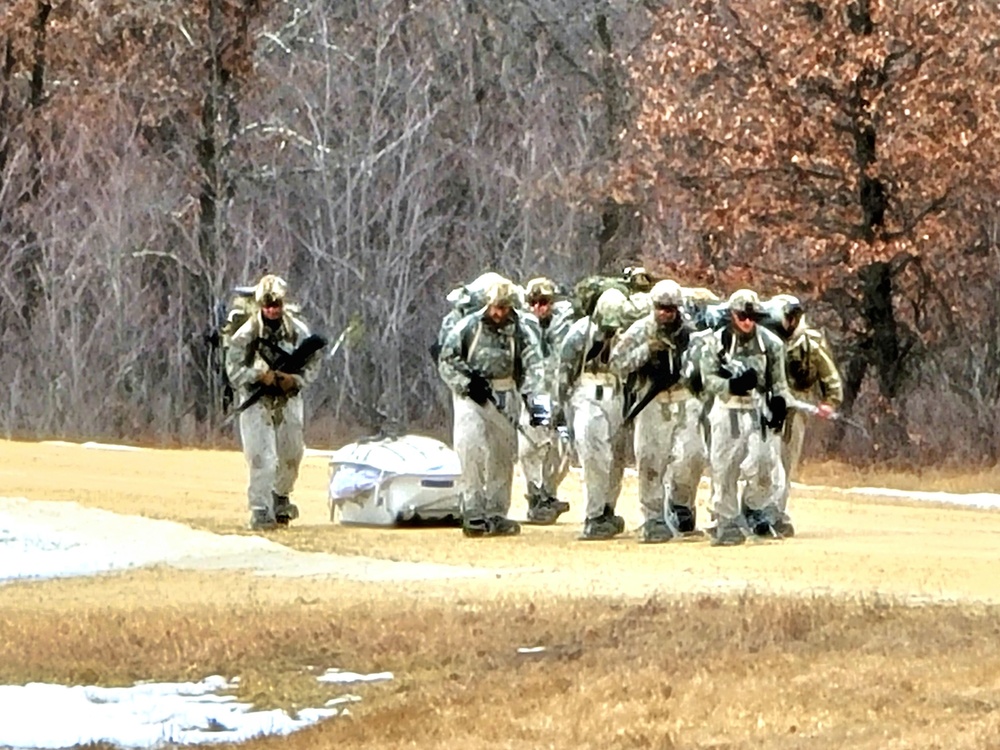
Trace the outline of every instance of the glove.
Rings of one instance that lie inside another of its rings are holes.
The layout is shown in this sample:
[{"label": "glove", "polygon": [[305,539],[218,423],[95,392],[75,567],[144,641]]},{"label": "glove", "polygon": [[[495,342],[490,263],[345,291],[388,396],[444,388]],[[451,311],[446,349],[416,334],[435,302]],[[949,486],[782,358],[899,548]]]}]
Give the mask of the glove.
[{"label": "glove", "polygon": [[779,395],[769,398],[767,404],[771,415],[770,419],[766,421],[766,426],[777,432],[782,431],[787,414],[787,404],[785,398]]},{"label": "glove", "polygon": [[481,406],[485,406],[492,398],[493,392],[488,380],[477,373],[473,373],[470,377],[466,391],[466,395],[472,400]]},{"label": "glove", "polygon": [[294,392],[298,390],[298,383],[293,375],[279,371],[274,372],[274,381],[284,394],[286,394]]},{"label": "glove", "polygon": [[276,375],[275,371],[269,369],[260,375],[257,382],[268,389],[276,384]]},{"label": "glove", "polygon": [[728,384],[729,391],[732,395],[741,396],[747,395],[758,386],[758,376],[756,370],[752,367],[747,369],[742,373],[729,379]]},{"label": "glove", "polygon": [[437,364],[439,360],[440,354],[442,350],[442,346],[439,342],[435,341],[429,346],[428,350],[433,362]]}]

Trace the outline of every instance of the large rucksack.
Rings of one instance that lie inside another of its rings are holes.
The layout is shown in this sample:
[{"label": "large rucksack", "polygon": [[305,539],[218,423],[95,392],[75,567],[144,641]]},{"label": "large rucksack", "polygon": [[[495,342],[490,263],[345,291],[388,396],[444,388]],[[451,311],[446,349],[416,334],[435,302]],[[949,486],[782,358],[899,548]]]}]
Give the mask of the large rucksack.
[{"label": "large rucksack", "polygon": [[620,276],[594,275],[582,278],[574,285],[571,299],[574,309],[574,313],[577,318],[592,315],[598,299],[604,291],[614,288],[629,296],[630,290],[627,280]]}]

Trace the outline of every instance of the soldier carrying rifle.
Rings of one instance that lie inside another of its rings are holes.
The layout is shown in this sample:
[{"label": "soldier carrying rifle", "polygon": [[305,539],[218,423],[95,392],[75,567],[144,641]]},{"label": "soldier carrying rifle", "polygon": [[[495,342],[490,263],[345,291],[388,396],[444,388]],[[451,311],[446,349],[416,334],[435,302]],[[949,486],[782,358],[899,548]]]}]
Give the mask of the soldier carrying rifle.
[{"label": "soldier carrying rifle", "polygon": [[287,284],[282,278],[269,274],[261,278],[254,290],[254,310],[230,339],[226,357],[226,373],[242,402],[238,409],[241,441],[249,472],[248,499],[251,529],[258,530],[286,526],[299,515],[298,508],[290,500],[304,453],[304,408],[301,390],[316,379],[321,362],[320,350],[325,343],[320,337],[310,335],[309,329],[286,304]]},{"label": "soldier carrying rifle", "polygon": [[[778,324],[773,328],[785,344],[786,374],[790,391],[793,397],[782,433],[781,458],[785,476],[785,485],[779,503],[782,514],[786,511],[790,482],[796,477],[805,434],[807,413],[825,419],[839,418],[837,412],[843,400],[842,382],[827,341],[822,332],[807,325],[800,300],[792,295],[777,295],[770,300],[772,306],[777,303]],[[813,407],[811,402],[817,394],[821,400]]]}]

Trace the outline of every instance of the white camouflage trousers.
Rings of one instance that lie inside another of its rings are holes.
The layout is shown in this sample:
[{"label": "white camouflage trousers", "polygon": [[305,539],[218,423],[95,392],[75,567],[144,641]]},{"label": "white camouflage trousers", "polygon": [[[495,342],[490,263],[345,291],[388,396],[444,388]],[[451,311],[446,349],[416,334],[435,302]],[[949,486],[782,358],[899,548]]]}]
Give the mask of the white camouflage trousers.
[{"label": "white camouflage trousers", "polygon": [[[501,515],[506,517],[510,509],[514,467],[517,451],[516,430],[512,422],[491,403],[481,406],[465,396],[454,396],[454,412],[453,445],[462,465],[462,508],[464,517],[468,519]],[[518,419],[520,396],[514,391],[497,391],[494,395],[512,421]]]},{"label": "white camouflage trousers", "polygon": [[780,446],[781,464],[784,479],[782,491],[779,499],[778,506],[782,513],[786,512],[787,504],[790,493],[790,484],[797,476],[806,430],[807,415],[794,409],[790,409],[787,414],[786,421],[782,434]]},{"label": "white camouflage trousers", "polygon": [[273,518],[274,513],[272,493],[285,496],[290,495],[297,479],[304,452],[304,404],[300,395],[278,400],[266,396],[242,412],[239,420],[241,441],[244,455],[249,471],[248,504],[250,510],[264,510]]},{"label": "white camouflage trousers", "polygon": [[518,456],[528,489],[530,494],[532,486],[539,488],[546,497],[556,497],[559,486],[567,474],[569,467],[569,450],[557,431],[553,428],[530,426],[525,415],[521,423],[530,440],[522,434],[518,434]]},{"label": "white camouflage trousers", "polygon": [[623,429],[623,399],[619,388],[612,385],[600,385],[589,382],[580,382],[573,391],[571,398],[575,447],[583,472],[583,483],[586,507],[586,518],[595,518],[602,515],[606,505],[615,510],[620,493],[625,465],[625,433]]},{"label": "white camouflage trousers", "polygon": [[664,392],[647,405],[635,418],[635,450],[640,504],[644,521],[664,520],[669,504],[695,509],[698,485],[707,460],[706,448],[700,425],[702,402],[685,391]]},{"label": "white camouflage trousers", "polygon": [[[712,480],[712,501],[713,513],[720,527],[737,523],[741,514],[741,506],[751,510],[759,510],[776,505],[785,483],[779,452],[780,437],[770,430],[761,431],[759,410],[752,408],[729,408],[718,398],[712,406],[709,418],[711,430],[710,453]],[[740,481],[745,482],[742,498],[738,495]]]}]

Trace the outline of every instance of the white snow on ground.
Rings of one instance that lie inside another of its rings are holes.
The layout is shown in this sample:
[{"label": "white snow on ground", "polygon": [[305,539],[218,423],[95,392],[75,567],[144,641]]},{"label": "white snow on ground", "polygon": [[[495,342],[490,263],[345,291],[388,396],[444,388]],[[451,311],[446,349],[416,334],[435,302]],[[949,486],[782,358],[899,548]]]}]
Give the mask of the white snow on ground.
[{"label": "white snow on ground", "polygon": [[[198,683],[141,683],[131,687],[110,688],[32,683],[24,686],[0,684],[0,700],[4,717],[0,724],[0,748],[64,748],[104,741],[125,748],[154,748],[169,745],[188,745],[244,741],[260,735],[285,735],[347,710],[335,706],[361,700],[357,695],[345,695],[331,700],[322,708],[302,709],[293,717],[281,710],[251,711],[249,704],[238,702],[233,696],[219,694],[233,688],[237,682],[213,675]],[[363,674],[330,670],[318,680],[329,682],[328,676],[333,673],[344,678],[335,681],[343,684],[392,679],[392,673]]]},{"label": "white snow on ground", "polygon": [[953,493],[934,491],[908,491],[883,488],[863,487],[852,487],[852,488],[834,490],[846,494],[862,495],[922,502],[932,502],[959,506],[992,509],[1000,508],[1000,494],[992,493]]},{"label": "white snow on ground", "polygon": [[406,563],[366,557],[297,551],[256,535],[221,535],[193,529],[184,524],[135,516],[126,516],[69,502],[0,498],[0,584],[13,579],[69,577],[163,564],[182,569],[243,569],[270,576],[330,576],[365,581],[403,581],[490,576],[518,571],[427,563]]}]

